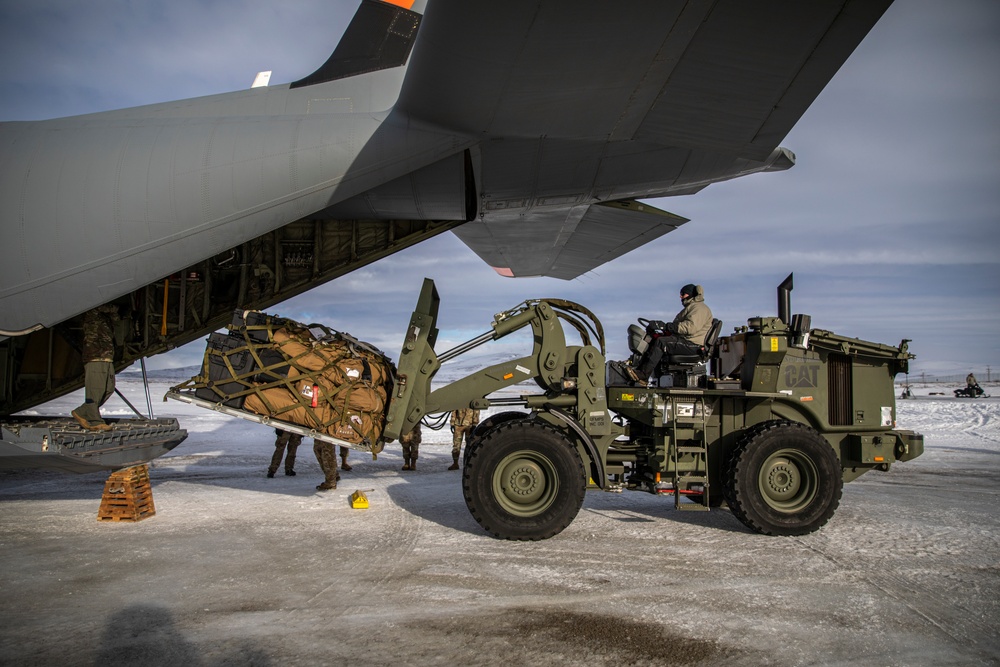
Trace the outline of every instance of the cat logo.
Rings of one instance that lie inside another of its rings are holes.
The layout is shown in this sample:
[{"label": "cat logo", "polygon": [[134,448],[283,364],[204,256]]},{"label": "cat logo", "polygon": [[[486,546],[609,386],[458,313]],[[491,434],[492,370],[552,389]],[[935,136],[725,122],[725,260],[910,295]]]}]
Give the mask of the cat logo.
[{"label": "cat logo", "polygon": [[820,365],[791,365],[785,368],[785,386],[795,388],[813,388],[817,387],[818,377]]}]

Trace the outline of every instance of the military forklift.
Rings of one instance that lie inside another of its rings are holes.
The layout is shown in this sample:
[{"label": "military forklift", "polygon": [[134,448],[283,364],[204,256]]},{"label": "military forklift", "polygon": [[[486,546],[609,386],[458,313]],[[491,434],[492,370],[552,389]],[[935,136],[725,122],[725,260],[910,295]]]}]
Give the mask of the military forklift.
[{"label": "military forklift", "polygon": [[[607,363],[603,328],[597,318],[581,305],[557,299],[530,300],[495,315],[491,330],[440,355],[435,352],[439,298],[433,281],[425,279],[403,343],[383,437],[392,440],[409,431],[427,415],[463,408],[504,408],[481,422],[465,452],[462,479],[464,498],[474,518],[491,535],[510,540],[542,540],[558,534],[575,519],[588,488],[614,492],[632,490],[671,496],[678,511],[705,511],[726,505],[750,530],[767,535],[804,535],[825,525],[839,505],[843,484],[870,470],[887,471],[895,461],[910,461],[923,453],[923,435],[896,427],[894,377],[908,369],[907,339],[896,348],[810,328],[809,315],[790,315],[791,274],[778,288],[778,317],[755,317],[725,337],[718,321],[698,354],[666,359],[646,378],[635,374],[653,343],[647,320],[629,330],[632,359]],[[530,326],[534,349],[526,356],[494,365],[435,389],[431,385],[442,364],[477,347]],[[529,391],[516,397],[490,396],[527,380],[533,381]],[[567,345],[563,324],[571,326],[580,335],[580,345]]]}]

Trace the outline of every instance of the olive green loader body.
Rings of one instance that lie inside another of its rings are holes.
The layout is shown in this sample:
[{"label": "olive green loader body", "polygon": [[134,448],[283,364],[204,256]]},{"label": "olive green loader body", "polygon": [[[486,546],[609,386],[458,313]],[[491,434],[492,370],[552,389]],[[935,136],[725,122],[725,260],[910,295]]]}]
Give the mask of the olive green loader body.
[{"label": "olive green loader body", "polygon": [[[472,515],[489,533],[505,539],[538,540],[560,533],[576,516],[588,487],[612,491],[634,490],[672,496],[677,510],[705,511],[725,504],[752,531],[776,535],[799,535],[815,531],[828,521],[839,504],[843,484],[870,470],[888,471],[894,463],[914,459],[924,451],[922,435],[896,428],[894,377],[906,370],[910,355],[905,340],[896,348],[809,328],[809,316],[788,316],[789,275],[783,306],[779,287],[779,317],[753,318],[731,335],[712,341],[701,364],[669,367],[663,376],[642,381],[622,371],[627,364],[605,361],[604,331],[596,317],[578,304],[552,299],[531,300],[495,316],[491,331],[439,356],[434,349],[439,301],[433,282],[426,279],[399,358],[397,377],[387,415],[385,438],[398,438],[427,415],[465,408],[509,407],[483,420],[465,453],[462,490]],[[526,356],[488,367],[447,385],[431,387],[443,362],[525,327],[532,327],[534,349]],[[530,380],[535,384],[517,397],[493,397],[496,392]],[[583,345],[566,345],[565,323],[579,332]]]}]

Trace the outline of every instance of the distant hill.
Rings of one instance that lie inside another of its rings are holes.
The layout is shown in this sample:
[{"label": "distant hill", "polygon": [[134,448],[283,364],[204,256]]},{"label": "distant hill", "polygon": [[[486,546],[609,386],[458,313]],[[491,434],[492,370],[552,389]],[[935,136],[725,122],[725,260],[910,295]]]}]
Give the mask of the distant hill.
[{"label": "distant hill", "polygon": [[[490,354],[484,351],[476,351],[463,356],[445,364],[435,378],[435,387],[469,375],[489,366],[514,359],[520,356],[506,352]],[[179,381],[189,379],[201,373],[201,365],[192,365],[183,367],[147,370],[147,376],[149,380],[158,380]],[[117,379],[142,381],[142,374],[140,364],[136,364],[117,374]]]},{"label": "distant hill", "polygon": [[[147,370],[147,378],[150,380],[167,380],[176,381],[188,379],[200,373],[201,369],[201,365],[185,366],[187,367]],[[142,381],[142,376],[141,368],[137,364],[117,374],[117,378],[121,380],[133,380]]]}]

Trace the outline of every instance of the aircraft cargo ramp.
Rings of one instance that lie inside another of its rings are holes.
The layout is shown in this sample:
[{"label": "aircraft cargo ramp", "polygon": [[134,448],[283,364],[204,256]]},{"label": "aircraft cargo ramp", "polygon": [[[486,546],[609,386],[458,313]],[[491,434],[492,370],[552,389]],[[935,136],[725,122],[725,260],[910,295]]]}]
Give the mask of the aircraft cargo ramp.
[{"label": "aircraft cargo ramp", "polygon": [[187,433],[174,418],[152,419],[106,419],[112,428],[108,431],[96,432],[85,430],[71,417],[44,417],[20,416],[9,418],[0,423],[0,468],[30,468],[39,467],[60,469],[67,472],[84,473],[110,469],[120,469],[145,463],[170,451],[187,438]]}]

